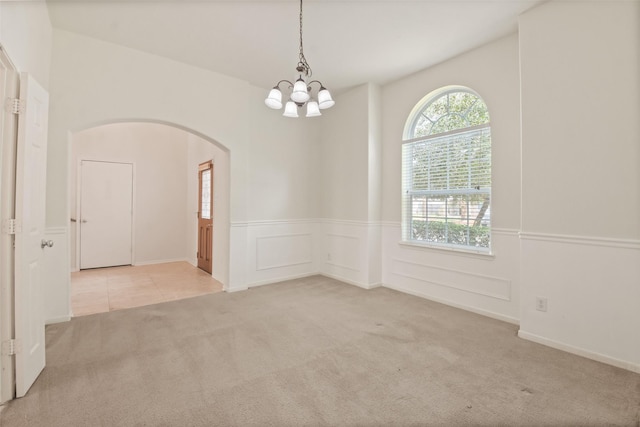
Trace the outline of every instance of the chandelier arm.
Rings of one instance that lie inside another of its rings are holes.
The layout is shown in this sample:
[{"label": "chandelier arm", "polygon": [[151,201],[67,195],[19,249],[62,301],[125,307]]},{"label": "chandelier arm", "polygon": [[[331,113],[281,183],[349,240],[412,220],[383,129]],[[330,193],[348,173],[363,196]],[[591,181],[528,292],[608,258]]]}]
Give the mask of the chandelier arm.
[{"label": "chandelier arm", "polygon": [[289,85],[289,87],[293,87],[293,83],[291,81],[285,79],[281,80],[274,86],[279,89],[280,84],[284,82],[288,83]]},{"label": "chandelier arm", "polygon": [[310,81],[307,85],[310,87],[312,83],[319,83],[317,84],[321,87],[319,88],[324,88],[323,84],[318,80],[312,80],[314,81]]}]

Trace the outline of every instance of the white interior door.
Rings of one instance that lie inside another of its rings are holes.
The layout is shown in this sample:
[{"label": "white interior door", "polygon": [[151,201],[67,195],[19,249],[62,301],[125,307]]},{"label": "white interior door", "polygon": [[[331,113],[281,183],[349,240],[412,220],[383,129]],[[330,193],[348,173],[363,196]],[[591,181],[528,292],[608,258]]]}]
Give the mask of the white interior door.
[{"label": "white interior door", "polygon": [[29,75],[22,73],[20,80],[20,98],[25,104],[23,113],[19,116],[16,173],[16,212],[17,228],[15,238],[15,293],[16,397],[24,396],[45,366],[45,340],[43,294],[43,263],[44,251],[47,246],[44,240],[45,221],[48,99],[48,93]]},{"label": "white interior door", "polygon": [[83,160],[81,164],[81,190],[79,227],[80,231],[80,269],[84,269],[125,265],[132,265],[132,214],[133,186],[133,165],[129,163],[120,163]]}]

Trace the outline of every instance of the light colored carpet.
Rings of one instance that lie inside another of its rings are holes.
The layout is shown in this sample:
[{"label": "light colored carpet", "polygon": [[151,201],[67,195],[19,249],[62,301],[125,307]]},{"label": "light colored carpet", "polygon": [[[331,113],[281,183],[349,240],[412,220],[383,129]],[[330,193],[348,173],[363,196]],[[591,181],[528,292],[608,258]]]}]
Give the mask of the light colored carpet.
[{"label": "light colored carpet", "polygon": [[419,425],[640,425],[640,375],[558,351],[516,338],[518,327],[384,288],[366,291],[319,275],[231,294],[222,293],[139,308],[87,316],[47,327],[47,366],[27,396],[9,403],[0,414],[1,426],[186,426]]}]

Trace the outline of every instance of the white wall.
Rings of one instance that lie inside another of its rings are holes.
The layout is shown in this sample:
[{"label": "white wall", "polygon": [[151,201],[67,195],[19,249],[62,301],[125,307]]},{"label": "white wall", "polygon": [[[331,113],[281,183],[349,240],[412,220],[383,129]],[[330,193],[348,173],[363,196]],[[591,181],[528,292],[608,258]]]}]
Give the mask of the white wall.
[{"label": "white wall", "polygon": [[[519,319],[519,249],[518,232],[520,227],[520,157],[518,36],[514,34],[393,83],[384,86],[382,92],[383,113],[382,117],[383,135],[382,158],[382,249],[383,283],[390,287],[513,322]],[[466,86],[477,92],[487,104],[491,119],[492,141],[492,256],[472,255],[449,251],[401,245],[401,146],[405,124],[414,106],[433,91],[448,85]]]},{"label": "white wall", "polygon": [[30,73],[45,90],[49,88],[52,37],[52,29],[47,6],[45,1],[29,2],[9,1],[0,3],[0,43],[7,52],[18,71]]},{"label": "white wall", "polygon": [[[91,160],[130,163],[134,164],[134,204],[133,243],[134,247],[133,260],[135,265],[151,263],[166,262],[186,259],[186,243],[187,227],[184,208],[187,203],[187,142],[188,134],[184,131],[164,125],[148,123],[119,123],[96,127],[75,133],[72,137],[72,153],[70,169],[70,184],[69,197],[70,211],[75,218],[79,218],[80,207],[77,195],[80,189],[78,177],[81,160]],[[77,269],[76,258],[76,241],[75,234],[77,223],[71,223],[72,268]]]},{"label": "white wall", "polygon": [[369,163],[368,136],[368,102],[369,94],[368,85],[362,85],[336,97],[336,104],[332,109],[333,115],[323,120],[319,150],[320,174],[320,185],[319,189],[321,221],[318,227],[319,234],[317,243],[319,259],[321,263],[320,270],[323,274],[363,287],[368,287],[368,263],[369,253],[368,238],[369,220],[368,209],[368,167]]},{"label": "white wall", "polygon": [[[282,117],[282,111],[269,110],[264,104],[265,90],[252,90],[248,99],[248,121],[244,126],[248,129],[247,148],[247,201],[248,213],[246,222],[232,219],[231,228],[232,241],[236,239],[245,242],[245,247],[231,252],[231,268],[239,270],[237,274],[243,276],[246,286],[255,286],[274,282],[285,279],[310,275],[318,272],[315,257],[314,237],[317,213],[320,205],[317,156],[319,135],[318,131],[321,123],[336,114],[333,110],[326,110],[320,118],[304,118],[301,110],[301,117],[295,119]],[[232,164],[235,155],[233,150],[231,154]]]},{"label": "white wall", "polygon": [[[523,178],[523,230],[559,234],[626,239],[640,239],[640,170],[637,163],[640,158],[639,84],[640,32],[640,2],[585,2],[553,2],[524,14],[520,20],[520,51],[522,76]],[[544,165],[544,174],[539,173]]]},{"label": "white wall", "polygon": [[213,249],[212,276],[222,283],[228,283],[229,267],[229,231],[230,227],[229,214],[229,156],[227,152],[199,137],[188,133],[186,175],[187,187],[186,194],[187,200],[186,207],[186,258],[192,265],[197,265],[198,235],[198,195],[199,189],[198,166],[202,163],[212,160],[214,167],[213,210]]},{"label": "white wall", "polygon": [[[525,13],[520,20],[520,46],[522,93],[522,265],[521,336],[640,372],[640,214],[640,88],[640,2],[551,2]],[[535,311],[535,297],[548,298],[548,312]]]},{"label": "white wall", "polygon": [[[52,171],[49,177],[47,216],[51,226],[68,222],[67,189],[69,134],[95,125],[123,121],[151,121],[176,126],[212,141],[229,152],[230,212],[229,218],[231,229],[229,238],[230,252],[228,282],[224,284],[228,290],[244,289],[252,283],[277,280],[293,274],[289,268],[275,268],[258,274],[257,265],[247,255],[255,253],[256,242],[251,230],[265,221],[283,221],[293,227],[293,222],[309,218],[317,209],[316,167],[313,161],[317,143],[316,126],[306,119],[292,121],[263,106],[265,90],[253,87],[243,81],[149,54],[60,30],[54,30],[51,88],[50,145],[49,161]],[[295,274],[310,274],[315,271],[312,263],[300,264],[293,256],[284,260],[283,264],[296,264]],[[295,254],[296,239],[282,241],[283,253]]]},{"label": "white wall", "polygon": [[362,85],[336,97],[336,104],[330,111],[332,115],[323,118],[320,147],[321,178],[319,192],[321,199],[320,213],[322,218],[338,220],[357,221],[368,221],[368,166],[369,162],[368,145],[369,141],[368,130],[368,109],[369,89],[368,85]]},{"label": "white wall", "polygon": [[319,268],[323,274],[366,288],[372,288],[381,284],[381,261],[380,228],[382,164],[381,151],[381,105],[380,86],[366,83],[336,97],[336,104],[330,111],[334,114],[324,119],[321,126],[318,162],[319,168],[321,204],[320,209],[321,219],[318,228],[319,235],[317,244]]},{"label": "white wall", "polygon": [[368,117],[368,219],[369,223],[368,238],[368,278],[367,282],[369,286],[379,286],[382,282],[382,231],[380,222],[382,211],[382,122],[382,91],[380,86],[369,84]]},{"label": "white wall", "polygon": [[[51,83],[50,149],[49,162],[56,166],[56,175],[51,177],[50,193],[54,199],[47,206],[50,221],[54,223],[64,222],[66,218],[66,206],[58,201],[66,192],[68,132],[74,132],[102,124],[127,120],[152,121],[176,125],[207,136],[222,146],[237,149],[239,159],[233,193],[244,196],[246,192],[244,172],[246,157],[244,150],[247,132],[243,124],[246,117],[249,86],[244,82],[149,54],[56,29],[54,35]],[[232,214],[243,219],[246,215],[246,197],[237,197],[232,202]]]},{"label": "white wall", "polygon": [[282,111],[277,111],[267,108],[264,103],[267,91],[259,89],[251,91],[247,100],[249,112],[243,127],[247,129],[248,133],[246,142],[248,167],[247,171],[247,220],[252,221],[304,219],[316,217],[319,204],[317,193],[317,178],[315,172],[315,153],[318,137],[317,124],[335,115],[334,111],[328,109],[322,117],[314,118],[287,118],[282,116]]}]

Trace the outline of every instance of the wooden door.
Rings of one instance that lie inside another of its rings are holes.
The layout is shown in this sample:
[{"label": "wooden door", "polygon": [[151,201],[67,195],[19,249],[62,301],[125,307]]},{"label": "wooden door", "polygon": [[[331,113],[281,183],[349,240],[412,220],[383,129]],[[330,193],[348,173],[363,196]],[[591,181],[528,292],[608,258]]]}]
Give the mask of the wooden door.
[{"label": "wooden door", "polygon": [[43,289],[43,282],[46,278],[43,269],[45,250],[54,243],[44,240],[45,227],[47,146],[48,94],[30,75],[21,72],[20,83],[20,99],[26,103],[23,113],[19,115],[16,172],[16,215],[17,225],[15,235],[15,345],[16,397],[24,396],[45,366],[45,335]]},{"label": "wooden door", "polygon": [[199,165],[199,188],[198,229],[198,250],[197,254],[198,268],[212,274],[213,215],[213,163],[210,161]]},{"label": "wooden door", "polygon": [[133,204],[133,164],[82,160],[81,166],[80,235],[80,269],[132,265],[132,226]]}]

